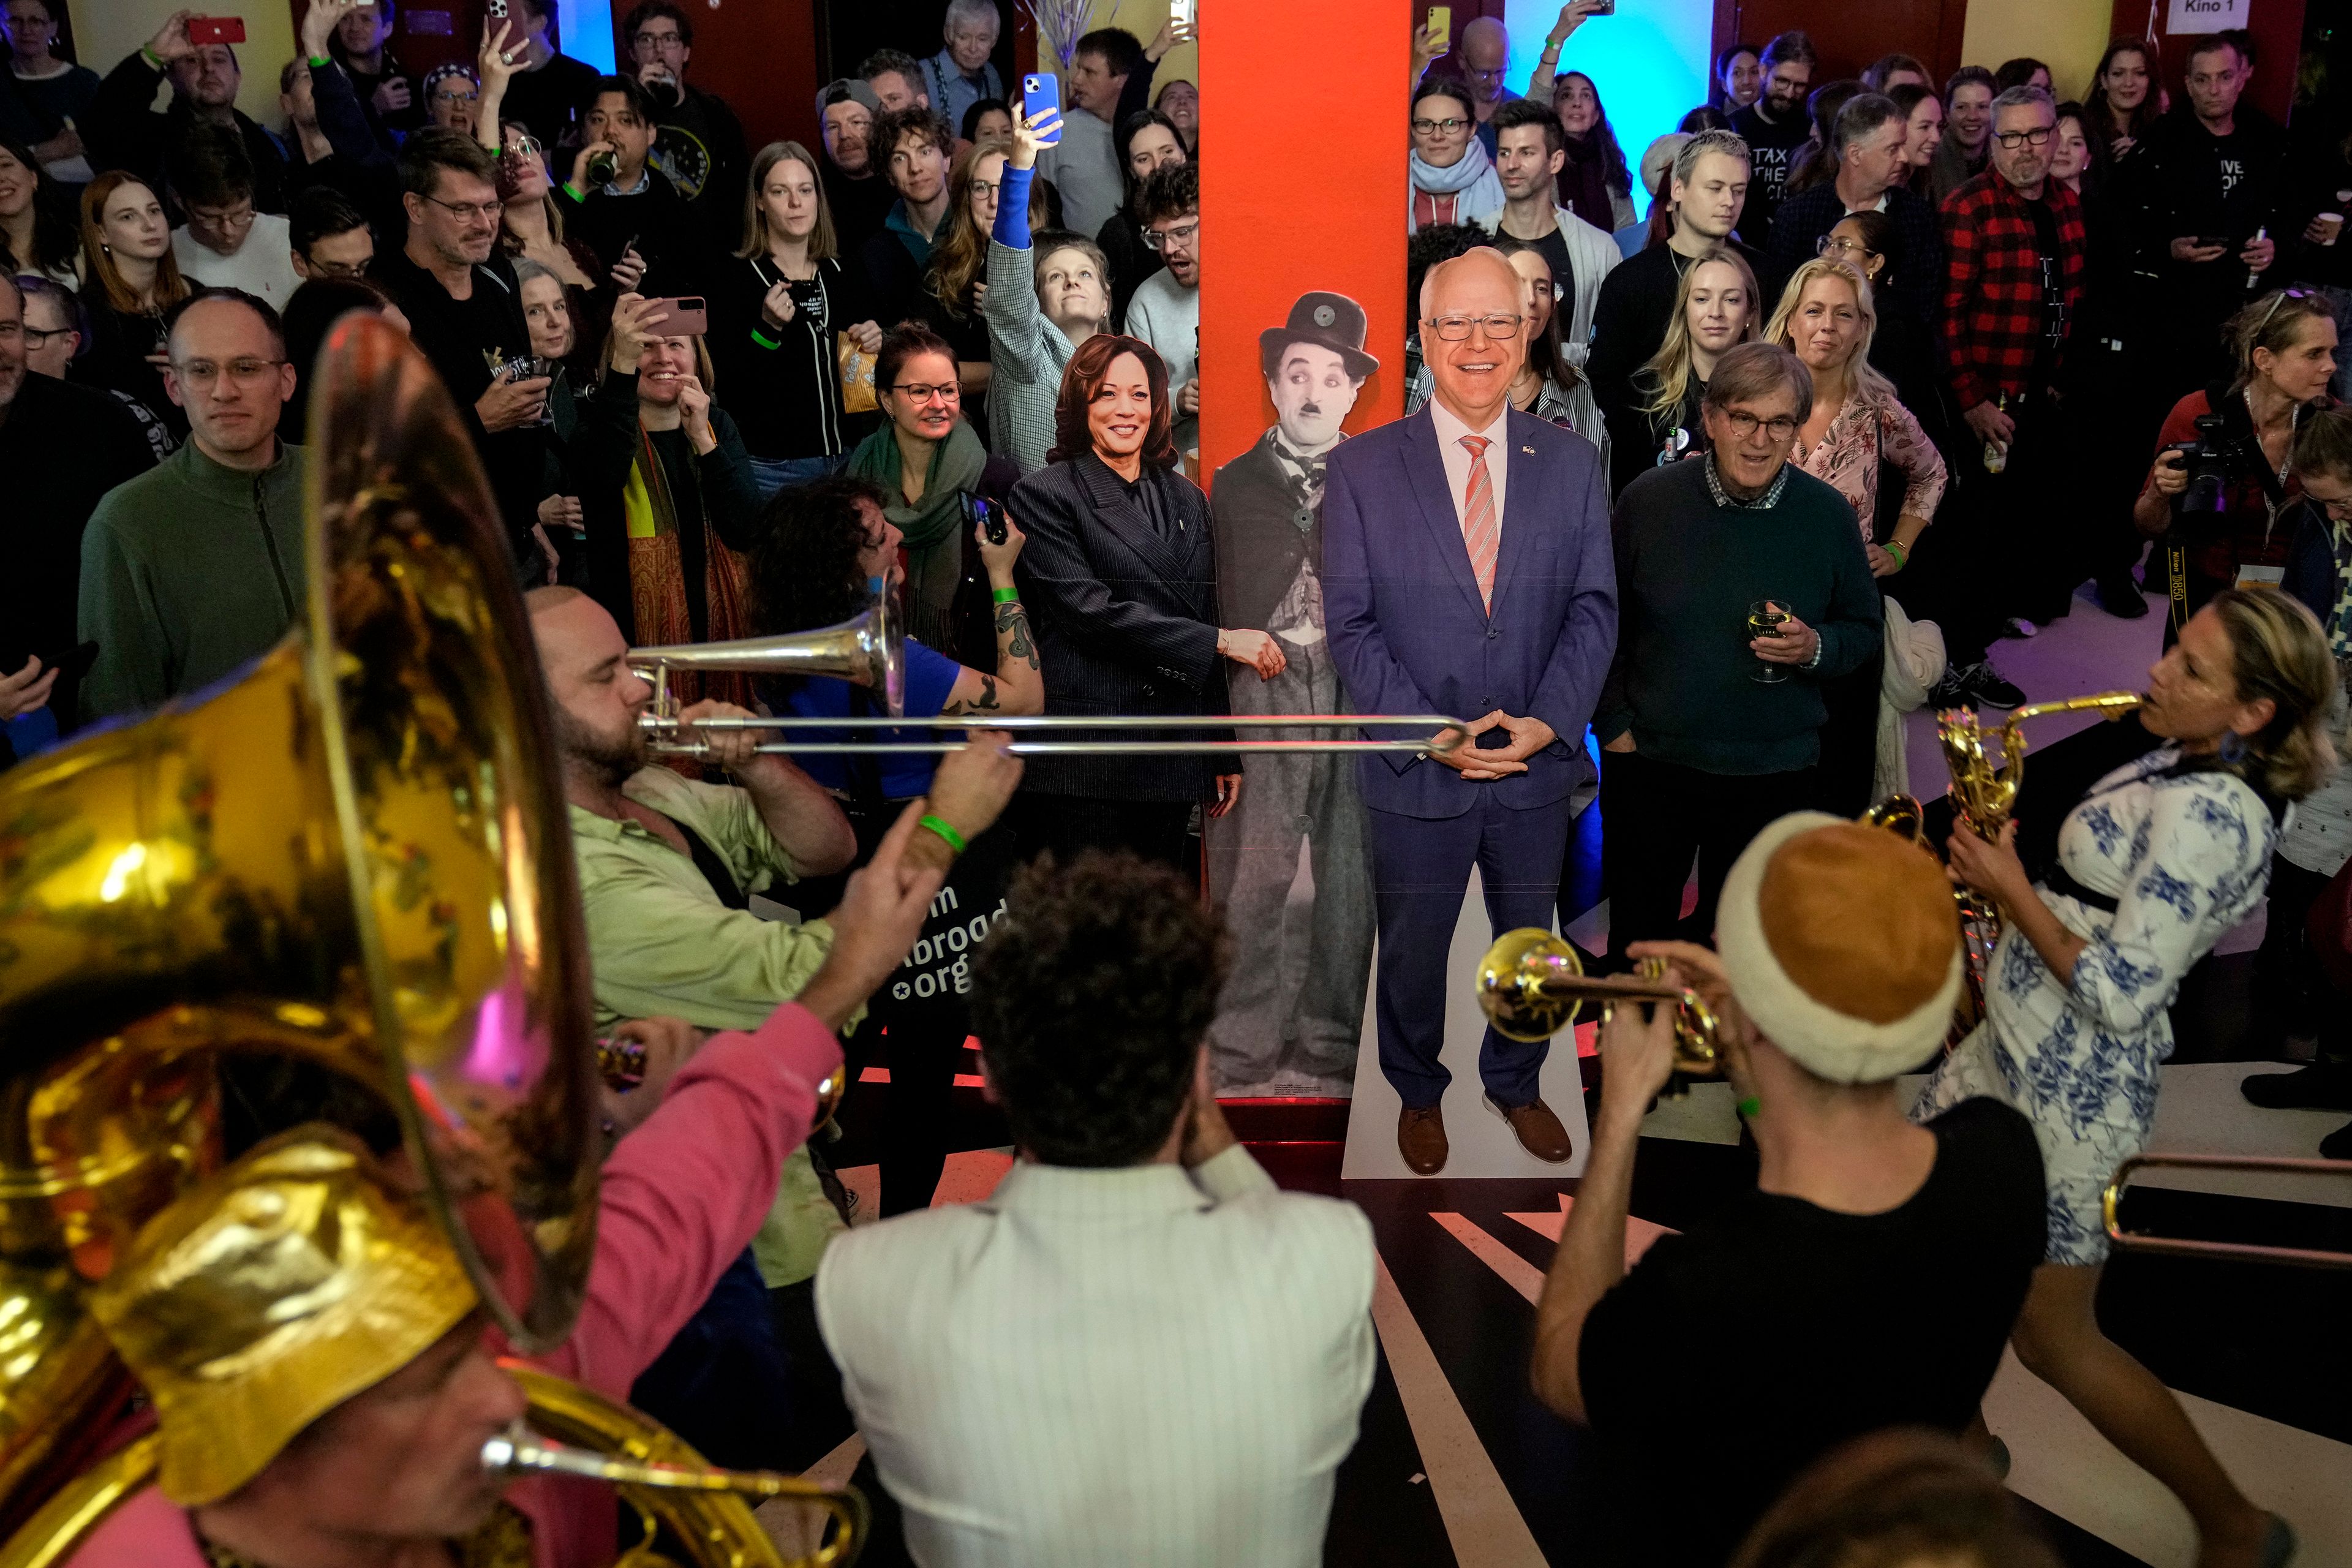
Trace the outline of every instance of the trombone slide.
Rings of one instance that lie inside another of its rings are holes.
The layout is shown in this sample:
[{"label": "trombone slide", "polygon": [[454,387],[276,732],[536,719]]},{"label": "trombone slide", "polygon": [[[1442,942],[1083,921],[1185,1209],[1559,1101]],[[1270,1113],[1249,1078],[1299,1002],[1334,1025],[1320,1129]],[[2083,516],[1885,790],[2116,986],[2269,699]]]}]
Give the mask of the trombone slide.
[{"label": "trombone slide", "polygon": [[2336,1269],[2352,1269],[2352,1250],[2293,1247],[2157,1236],[2124,1228],[2118,1214],[2124,1191],[2137,1173],[2151,1168],[2265,1173],[2285,1175],[2352,1179],[2352,1160],[2218,1154],[2137,1154],[2122,1162],[2102,1194],[2102,1218],[2106,1234],[2117,1247],[2138,1252]]}]

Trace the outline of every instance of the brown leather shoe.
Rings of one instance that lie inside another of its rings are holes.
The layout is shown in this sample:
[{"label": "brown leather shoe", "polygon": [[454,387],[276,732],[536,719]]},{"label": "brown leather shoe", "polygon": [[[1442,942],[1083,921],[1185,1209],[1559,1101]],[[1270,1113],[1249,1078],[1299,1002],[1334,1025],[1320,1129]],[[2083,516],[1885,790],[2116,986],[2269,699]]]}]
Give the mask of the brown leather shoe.
[{"label": "brown leather shoe", "polygon": [[1418,1175],[1433,1175],[1443,1169],[1450,1153],[1440,1105],[1423,1108],[1402,1108],[1398,1131],[1399,1151],[1409,1169]]},{"label": "brown leather shoe", "polygon": [[1549,1163],[1563,1163],[1572,1156],[1572,1142],[1559,1117],[1539,1099],[1522,1106],[1505,1107],[1489,1096],[1485,1098],[1485,1104],[1510,1126],[1521,1146],[1533,1157]]}]

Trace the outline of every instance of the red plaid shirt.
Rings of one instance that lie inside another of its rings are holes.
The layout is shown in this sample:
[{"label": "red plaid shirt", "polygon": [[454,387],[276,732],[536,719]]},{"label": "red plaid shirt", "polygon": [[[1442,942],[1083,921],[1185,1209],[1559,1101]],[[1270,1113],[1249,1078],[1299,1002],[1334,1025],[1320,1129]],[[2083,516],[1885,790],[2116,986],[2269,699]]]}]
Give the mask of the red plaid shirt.
[{"label": "red plaid shirt", "polygon": [[[2045,327],[2035,225],[2025,202],[1995,171],[1990,169],[1951,191],[1939,208],[1947,258],[1942,322],[1948,374],[1959,404],[1966,410],[2006,392],[2013,398],[2024,395]],[[2056,226],[2059,247],[2059,287],[2069,325],[2080,298],[2084,264],[2084,230],[2079,197],[2053,178],[2045,183],[2043,198]]]}]

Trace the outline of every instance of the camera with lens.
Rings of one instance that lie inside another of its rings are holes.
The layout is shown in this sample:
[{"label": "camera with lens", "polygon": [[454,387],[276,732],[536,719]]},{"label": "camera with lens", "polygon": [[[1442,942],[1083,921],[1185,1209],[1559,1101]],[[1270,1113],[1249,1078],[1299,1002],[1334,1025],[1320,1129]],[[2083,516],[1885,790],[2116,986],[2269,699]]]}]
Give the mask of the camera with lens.
[{"label": "camera with lens", "polygon": [[2230,470],[2228,444],[2223,437],[2224,418],[2217,413],[2196,416],[2197,438],[2168,447],[2167,453],[2179,453],[2188,476],[2188,487],[2174,501],[2177,513],[2217,513],[2225,510]]}]

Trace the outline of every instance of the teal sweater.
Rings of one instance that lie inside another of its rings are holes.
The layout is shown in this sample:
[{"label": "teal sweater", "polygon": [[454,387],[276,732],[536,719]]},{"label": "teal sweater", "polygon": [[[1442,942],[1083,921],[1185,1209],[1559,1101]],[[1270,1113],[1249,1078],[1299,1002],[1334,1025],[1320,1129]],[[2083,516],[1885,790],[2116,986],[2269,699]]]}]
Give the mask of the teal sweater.
[{"label": "teal sweater", "polygon": [[79,638],[100,644],[95,665],[80,688],[84,721],[153,708],[170,698],[211,683],[273,647],[296,621],[304,599],[303,448],[282,445],[272,467],[257,472],[228,468],[205,457],[192,439],[157,467],[106,493],[93,513],[82,539],[78,623]]},{"label": "teal sweater", "polygon": [[[1620,616],[1617,652],[1592,723],[1603,745],[1631,729],[1639,754],[1717,774],[1752,775],[1799,770],[1817,763],[1825,710],[1820,682],[1852,671],[1871,658],[1883,638],[1883,610],[1852,508],[1831,486],[1791,467],[1779,503],[1765,510],[1717,507],[1709,492],[1703,457],[1645,472],[1621,494],[1613,515]],[[1749,649],[1746,618],[1752,602],[1781,599],[1823,640],[1820,663],[1811,671],[1790,666],[1790,680],[1771,686],[1752,679],[1763,665]]]}]

